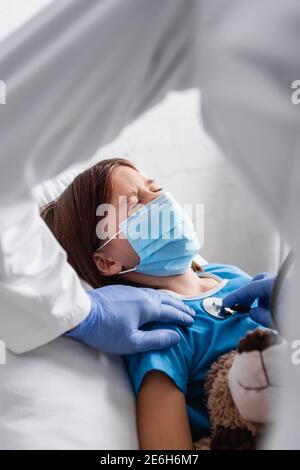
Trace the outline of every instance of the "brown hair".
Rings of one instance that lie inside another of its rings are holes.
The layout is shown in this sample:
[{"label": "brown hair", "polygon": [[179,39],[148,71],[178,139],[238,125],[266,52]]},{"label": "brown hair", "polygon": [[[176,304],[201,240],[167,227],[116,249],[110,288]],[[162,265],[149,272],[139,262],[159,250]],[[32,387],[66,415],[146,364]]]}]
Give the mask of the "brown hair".
[{"label": "brown hair", "polygon": [[[127,283],[125,279],[120,276],[108,277],[101,275],[92,256],[99,246],[99,239],[96,233],[96,227],[101,217],[95,215],[98,205],[111,202],[111,176],[114,169],[119,166],[126,166],[138,171],[134,165],[128,160],[120,158],[113,158],[100,161],[77,176],[73,181],[57,199],[42,207],[41,212],[42,217],[58,241],[67,253],[68,261],[82,279],[94,288],[116,283]],[[192,268],[196,271],[203,271],[198,264],[193,262]]]}]

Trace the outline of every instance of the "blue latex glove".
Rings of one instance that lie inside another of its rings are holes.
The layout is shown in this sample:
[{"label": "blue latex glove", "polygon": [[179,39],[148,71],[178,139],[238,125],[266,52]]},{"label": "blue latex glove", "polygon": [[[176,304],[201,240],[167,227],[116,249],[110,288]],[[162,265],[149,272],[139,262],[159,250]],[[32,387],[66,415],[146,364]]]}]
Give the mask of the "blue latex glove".
[{"label": "blue latex glove", "polygon": [[144,324],[155,321],[181,324],[187,326],[191,325],[194,320],[195,312],[181,301],[167,294],[148,288],[139,288],[122,285],[114,285],[92,290],[87,292],[92,302],[90,314],[77,326],[65,334],[76,339],[100,351],[118,354],[128,354],[166,348],[176,344],[181,340],[178,333],[172,330],[160,329],[145,331],[138,329]]},{"label": "blue latex glove", "polygon": [[258,305],[250,310],[249,314],[251,319],[264,326],[269,328],[276,329],[271,314],[270,307],[272,292],[276,278],[276,275],[271,273],[259,273],[248,284],[232,292],[225,297],[222,302],[222,306],[226,307],[230,307],[236,304],[248,306],[251,306],[254,300],[258,299]]}]

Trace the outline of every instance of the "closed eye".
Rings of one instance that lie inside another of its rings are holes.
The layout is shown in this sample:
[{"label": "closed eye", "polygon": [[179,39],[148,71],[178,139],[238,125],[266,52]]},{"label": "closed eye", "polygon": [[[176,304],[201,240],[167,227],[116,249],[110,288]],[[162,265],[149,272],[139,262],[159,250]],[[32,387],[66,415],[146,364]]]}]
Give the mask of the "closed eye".
[{"label": "closed eye", "polygon": [[154,179],[148,179],[146,182],[147,185],[149,189],[153,192],[155,192],[155,193],[160,191],[164,189],[163,188],[158,186],[158,185]]},{"label": "closed eye", "polygon": [[163,190],[165,188],[162,187],[154,190],[151,191],[155,192],[159,192]]}]

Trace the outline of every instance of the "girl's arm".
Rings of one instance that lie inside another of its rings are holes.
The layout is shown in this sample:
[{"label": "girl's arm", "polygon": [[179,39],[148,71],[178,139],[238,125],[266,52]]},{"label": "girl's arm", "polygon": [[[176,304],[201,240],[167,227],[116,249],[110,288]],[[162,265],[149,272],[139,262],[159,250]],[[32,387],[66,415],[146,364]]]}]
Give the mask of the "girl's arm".
[{"label": "girl's arm", "polygon": [[145,377],[138,395],[137,402],[137,412],[138,430],[140,445],[140,449],[161,449],[192,450],[193,446],[191,432],[189,424],[186,404],[184,395],[170,378],[162,372],[154,370],[148,373]]}]

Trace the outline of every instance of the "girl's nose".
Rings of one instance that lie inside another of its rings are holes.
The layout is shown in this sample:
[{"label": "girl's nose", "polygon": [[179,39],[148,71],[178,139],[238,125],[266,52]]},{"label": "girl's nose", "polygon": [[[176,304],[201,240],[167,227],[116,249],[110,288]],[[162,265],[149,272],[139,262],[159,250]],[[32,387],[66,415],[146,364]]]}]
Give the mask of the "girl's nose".
[{"label": "girl's nose", "polygon": [[147,204],[153,201],[159,197],[162,193],[162,191],[156,192],[155,192],[145,189],[142,193],[140,197],[142,203],[146,205]]}]

